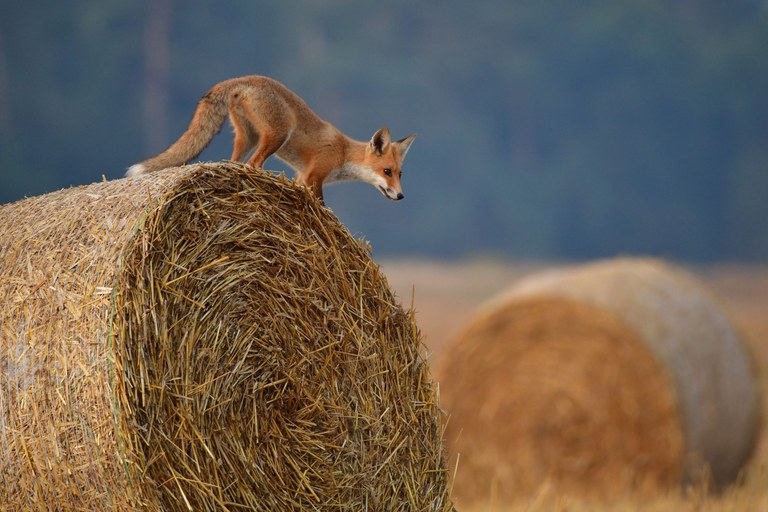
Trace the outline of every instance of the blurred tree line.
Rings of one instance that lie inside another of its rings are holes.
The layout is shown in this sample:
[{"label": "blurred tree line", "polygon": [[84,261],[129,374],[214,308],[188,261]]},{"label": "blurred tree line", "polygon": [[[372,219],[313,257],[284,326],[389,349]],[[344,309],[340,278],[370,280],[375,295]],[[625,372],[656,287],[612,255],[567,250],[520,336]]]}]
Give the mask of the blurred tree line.
[{"label": "blurred tree line", "polygon": [[[453,257],[479,254],[524,258],[587,258],[624,253],[644,253],[690,260],[765,260],[768,256],[768,6],[767,0],[648,0],[582,1],[480,0],[473,2],[312,0],[258,1],[29,0],[0,3],[0,202],[9,201],[71,185],[119,177],[129,165],[163,149],[184,131],[197,100],[217,81],[250,73],[274,76],[304,97],[318,113],[354,138],[367,139],[379,126],[388,125],[396,138],[419,133],[406,162],[405,201],[390,204],[368,185],[348,184],[328,187],[328,203],[352,231],[370,240],[378,254]],[[230,157],[231,136],[225,131],[200,158],[217,160]],[[288,169],[280,161],[270,161],[270,169]]]}]

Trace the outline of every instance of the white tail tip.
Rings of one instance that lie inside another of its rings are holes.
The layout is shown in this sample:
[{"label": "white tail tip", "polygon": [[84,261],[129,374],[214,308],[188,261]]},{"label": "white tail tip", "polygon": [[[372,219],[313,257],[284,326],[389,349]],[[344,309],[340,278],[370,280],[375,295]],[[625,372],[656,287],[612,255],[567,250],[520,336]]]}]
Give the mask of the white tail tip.
[{"label": "white tail tip", "polygon": [[140,164],[134,164],[127,169],[125,176],[130,177],[138,176],[144,174],[146,170],[144,165]]}]

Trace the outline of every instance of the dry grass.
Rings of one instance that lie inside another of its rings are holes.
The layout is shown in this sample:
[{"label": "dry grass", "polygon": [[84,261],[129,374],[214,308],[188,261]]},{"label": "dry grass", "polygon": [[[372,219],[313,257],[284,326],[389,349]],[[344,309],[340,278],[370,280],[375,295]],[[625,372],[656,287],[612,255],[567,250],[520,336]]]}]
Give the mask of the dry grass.
[{"label": "dry grass", "polygon": [[768,510],[768,494],[765,487],[768,472],[763,465],[762,469],[756,467],[751,471],[747,480],[743,484],[729,488],[721,494],[713,494],[702,488],[697,488],[682,492],[641,499],[626,498],[606,503],[567,495],[557,490],[550,484],[545,483],[530,498],[511,504],[490,503],[482,506],[463,507],[457,502],[457,507],[463,512],[760,512]]},{"label": "dry grass", "polygon": [[236,164],[205,164],[67,190],[0,207],[0,300],[5,305],[0,320],[0,506],[4,510],[332,510],[450,510],[438,407],[413,317],[399,305],[367,249],[309,194],[283,179]]}]

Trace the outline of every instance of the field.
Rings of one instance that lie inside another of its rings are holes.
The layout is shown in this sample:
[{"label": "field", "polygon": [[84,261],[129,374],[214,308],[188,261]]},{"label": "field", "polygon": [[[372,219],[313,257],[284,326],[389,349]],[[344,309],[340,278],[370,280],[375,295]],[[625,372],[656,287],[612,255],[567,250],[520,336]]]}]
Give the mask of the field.
[{"label": "field", "polygon": [[[433,368],[438,367],[447,346],[471,317],[476,307],[523,275],[548,266],[542,263],[523,263],[509,264],[481,261],[458,264],[437,263],[421,261],[389,261],[382,265],[390,283],[406,307],[413,304]],[[762,432],[753,457],[745,472],[742,485],[731,487],[721,494],[708,493],[706,489],[693,489],[649,501],[639,502],[629,498],[624,502],[607,505],[583,502],[574,497],[564,496],[545,484],[536,495],[519,504],[503,506],[495,504],[491,495],[489,507],[475,510],[506,511],[570,511],[575,512],[634,511],[731,512],[768,511],[768,435]],[[768,267],[753,265],[723,265],[686,267],[703,280],[717,295],[730,317],[743,334],[755,358],[764,399],[768,393]],[[437,374],[438,381],[451,377]],[[457,509],[467,511],[459,502]]]}]

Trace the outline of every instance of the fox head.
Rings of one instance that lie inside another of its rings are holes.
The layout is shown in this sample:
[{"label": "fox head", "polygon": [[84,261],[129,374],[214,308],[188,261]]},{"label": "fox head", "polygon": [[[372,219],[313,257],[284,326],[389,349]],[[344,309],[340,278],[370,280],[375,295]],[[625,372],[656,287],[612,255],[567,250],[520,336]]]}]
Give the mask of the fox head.
[{"label": "fox head", "polygon": [[380,190],[384,196],[391,200],[400,200],[404,198],[401,187],[402,163],[416,135],[412,135],[398,141],[391,142],[389,128],[381,128],[376,131],[367,145],[362,165],[368,172],[365,180]]}]

